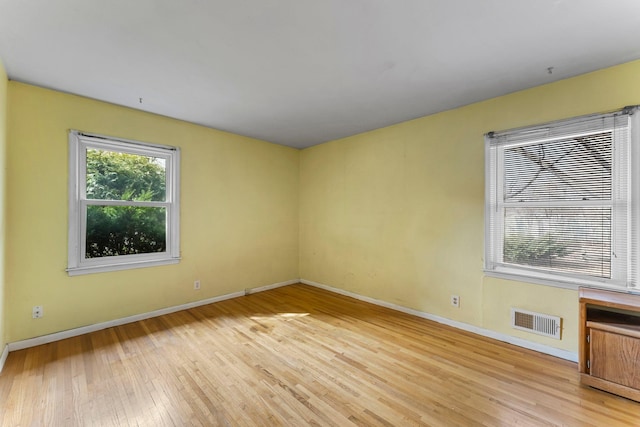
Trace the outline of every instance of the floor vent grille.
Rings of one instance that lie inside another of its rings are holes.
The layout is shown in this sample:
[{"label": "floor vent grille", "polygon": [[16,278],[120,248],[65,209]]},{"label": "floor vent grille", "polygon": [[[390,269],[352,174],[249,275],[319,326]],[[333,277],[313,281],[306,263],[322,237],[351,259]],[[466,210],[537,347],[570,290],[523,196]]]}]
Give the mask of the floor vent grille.
[{"label": "floor vent grille", "polygon": [[561,319],[560,317],[527,311],[517,308],[511,308],[511,324],[513,328],[530,332],[557,339],[561,339]]}]

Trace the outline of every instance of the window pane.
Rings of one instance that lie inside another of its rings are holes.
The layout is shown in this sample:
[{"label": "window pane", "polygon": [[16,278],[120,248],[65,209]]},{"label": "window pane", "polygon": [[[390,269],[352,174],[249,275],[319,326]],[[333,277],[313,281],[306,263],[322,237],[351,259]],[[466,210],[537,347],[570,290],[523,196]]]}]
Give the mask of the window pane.
[{"label": "window pane", "polygon": [[572,201],[587,200],[611,200],[612,132],[604,132],[580,137],[509,148],[504,151],[505,178],[504,183],[505,202],[538,202],[554,200]]},{"label": "window pane", "polygon": [[505,208],[505,230],[503,256],[505,263],[541,268],[562,272],[607,278],[611,278],[611,209],[607,207],[587,207],[583,208]]},{"label": "window pane", "polygon": [[155,201],[166,201],[166,170],[165,159],[161,158],[103,150],[95,149],[87,149],[87,158],[86,185],[87,199],[112,200]]},{"label": "window pane", "polygon": [[111,256],[162,252],[166,252],[166,208],[158,207],[116,206],[104,206],[88,205],[87,211],[86,258],[93,258]]}]

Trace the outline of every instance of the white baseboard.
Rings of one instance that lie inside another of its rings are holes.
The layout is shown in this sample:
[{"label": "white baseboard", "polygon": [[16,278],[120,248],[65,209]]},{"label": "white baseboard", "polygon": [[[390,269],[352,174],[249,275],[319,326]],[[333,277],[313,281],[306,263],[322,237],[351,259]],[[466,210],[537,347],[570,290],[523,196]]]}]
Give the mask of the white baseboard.
[{"label": "white baseboard", "polygon": [[9,346],[7,343],[4,348],[0,356],[0,373],[1,373],[5,364],[6,360],[8,356],[9,350]]},{"label": "white baseboard", "polygon": [[243,294],[248,295],[273,289],[298,283],[300,283],[300,279],[294,279],[287,281],[273,284],[255,288],[247,288]]},{"label": "white baseboard", "polygon": [[[196,307],[226,300],[243,296],[300,282],[299,278],[287,281],[254,288],[250,288],[237,292],[184,304],[179,305],[153,311],[95,324],[63,331],[42,336],[24,340],[8,343],[6,352],[19,350],[53,342],[109,328],[164,315]],[[1,363],[5,359],[0,359]]]},{"label": "white baseboard", "polygon": [[507,335],[461,322],[456,321],[428,313],[412,309],[361,295],[308,280],[302,279],[299,282],[305,284],[363,301],[412,315],[430,320],[469,332],[539,352],[574,362],[578,362],[578,357],[577,353],[572,352],[540,344],[523,339]]}]

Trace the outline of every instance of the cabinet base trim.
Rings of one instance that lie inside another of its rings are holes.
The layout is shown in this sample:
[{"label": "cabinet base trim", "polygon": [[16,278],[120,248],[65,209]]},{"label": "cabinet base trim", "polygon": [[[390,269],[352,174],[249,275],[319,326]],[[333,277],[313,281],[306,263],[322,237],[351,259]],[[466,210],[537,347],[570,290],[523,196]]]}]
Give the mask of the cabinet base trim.
[{"label": "cabinet base trim", "polygon": [[581,384],[612,393],[635,401],[640,402],[640,390],[607,381],[600,378],[594,377],[588,374],[582,373],[580,375],[580,380]]}]

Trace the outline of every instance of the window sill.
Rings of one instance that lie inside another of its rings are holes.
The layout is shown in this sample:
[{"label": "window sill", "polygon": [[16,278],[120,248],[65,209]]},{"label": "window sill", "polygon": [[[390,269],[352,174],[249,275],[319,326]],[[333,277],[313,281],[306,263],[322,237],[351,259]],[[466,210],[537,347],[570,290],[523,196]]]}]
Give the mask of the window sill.
[{"label": "window sill", "polygon": [[533,284],[553,287],[572,290],[577,290],[581,287],[585,287],[633,293],[640,293],[640,289],[611,284],[594,282],[582,283],[577,281],[573,282],[521,275],[506,272],[502,272],[491,270],[484,270],[484,276]]},{"label": "window sill", "polygon": [[166,258],[168,259],[155,260],[151,260],[113,264],[106,264],[68,268],[66,270],[69,276],[73,276],[89,274],[124,270],[159,266],[179,263],[180,258]]}]

